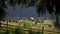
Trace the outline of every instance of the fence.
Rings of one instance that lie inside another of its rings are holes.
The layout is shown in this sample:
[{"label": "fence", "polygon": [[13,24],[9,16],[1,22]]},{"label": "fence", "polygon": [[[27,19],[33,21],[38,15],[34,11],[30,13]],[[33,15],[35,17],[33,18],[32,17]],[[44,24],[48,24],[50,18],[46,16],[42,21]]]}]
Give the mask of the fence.
[{"label": "fence", "polygon": [[[39,29],[42,33],[43,34],[60,34],[60,31],[57,31],[45,30],[43,25],[42,29]],[[9,28],[9,26],[12,27],[14,29],[18,26],[8,24],[6,22],[6,24],[0,22],[0,28],[4,30],[6,29],[7,28],[7,24],[8,26]],[[25,31],[27,31],[30,29],[28,28],[26,28]],[[38,29],[34,29],[37,30],[38,30]],[[27,29],[28,30],[26,30],[26,29]],[[4,29],[4,28],[5,28],[5,29]]]}]

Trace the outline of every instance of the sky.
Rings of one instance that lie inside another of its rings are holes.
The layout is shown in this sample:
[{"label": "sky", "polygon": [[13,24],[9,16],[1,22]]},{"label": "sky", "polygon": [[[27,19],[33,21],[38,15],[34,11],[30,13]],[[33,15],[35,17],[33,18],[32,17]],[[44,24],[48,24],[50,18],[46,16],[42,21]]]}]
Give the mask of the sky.
[{"label": "sky", "polygon": [[5,9],[7,13],[7,15],[12,16],[24,17],[37,17],[38,16],[36,12],[36,8],[34,7],[24,8],[26,7],[20,8],[20,7],[16,5],[15,7],[15,11],[12,6],[7,5],[7,7],[9,8]]},{"label": "sky", "polygon": [[[38,15],[35,7],[31,7],[27,8],[24,7],[22,8],[17,5],[16,4],[15,9],[14,11],[13,7],[7,4],[7,8],[5,8],[5,12],[6,11],[8,16],[13,17],[28,17],[26,18],[34,17],[34,18],[38,17]],[[46,15],[49,19],[50,17],[50,16],[46,11]],[[44,18],[45,17],[45,13],[42,17],[42,14],[40,17]]]}]

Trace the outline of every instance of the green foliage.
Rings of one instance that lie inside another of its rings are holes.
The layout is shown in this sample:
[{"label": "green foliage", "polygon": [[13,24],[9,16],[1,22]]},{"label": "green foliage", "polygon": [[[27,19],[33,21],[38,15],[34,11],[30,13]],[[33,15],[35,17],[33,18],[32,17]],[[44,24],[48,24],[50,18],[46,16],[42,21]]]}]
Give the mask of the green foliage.
[{"label": "green foliage", "polygon": [[39,31],[36,31],[32,29],[29,29],[28,33],[29,31],[29,34],[43,34]]},{"label": "green foliage", "polygon": [[3,7],[0,6],[0,20],[2,20],[6,15],[6,13]]},{"label": "green foliage", "polygon": [[0,29],[0,34],[4,34],[6,32],[4,30]]},{"label": "green foliage", "polygon": [[34,24],[36,23],[33,23],[33,22],[29,20],[23,20],[25,19],[21,20],[21,24],[20,22],[21,25],[23,22],[24,26],[25,27],[30,27]]},{"label": "green foliage", "polygon": [[19,27],[18,26],[15,30],[15,34],[26,34],[23,28]]},{"label": "green foliage", "polygon": [[6,0],[0,0],[0,20],[1,20],[6,16],[6,12],[5,12],[4,8],[8,8],[7,7],[5,3]]},{"label": "green foliage", "polygon": [[60,25],[59,22],[55,22],[54,24],[55,28],[56,28],[60,29]]},{"label": "green foliage", "polygon": [[55,27],[59,29],[60,29],[60,24],[58,16],[56,16],[56,20],[54,24]]},{"label": "green foliage", "polygon": [[14,33],[12,28],[9,27],[9,29],[8,27],[5,33],[6,34],[13,34]]}]

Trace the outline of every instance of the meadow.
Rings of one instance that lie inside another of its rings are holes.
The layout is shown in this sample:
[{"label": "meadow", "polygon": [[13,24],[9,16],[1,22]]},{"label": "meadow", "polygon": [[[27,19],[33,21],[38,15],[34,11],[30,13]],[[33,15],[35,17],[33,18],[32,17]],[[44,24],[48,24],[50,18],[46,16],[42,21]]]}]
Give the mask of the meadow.
[{"label": "meadow", "polygon": [[[21,19],[19,23],[13,22],[8,22],[8,24],[7,23],[5,22],[1,22],[2,24],[1,25],[0,34],[60,34],[60,29],[55,28],[53,22],[50,20],[46,20],[42,22],[38,22],[36,23],[33,21],[29,20]],[[8,26],[7,28],[7,24]]]}]

